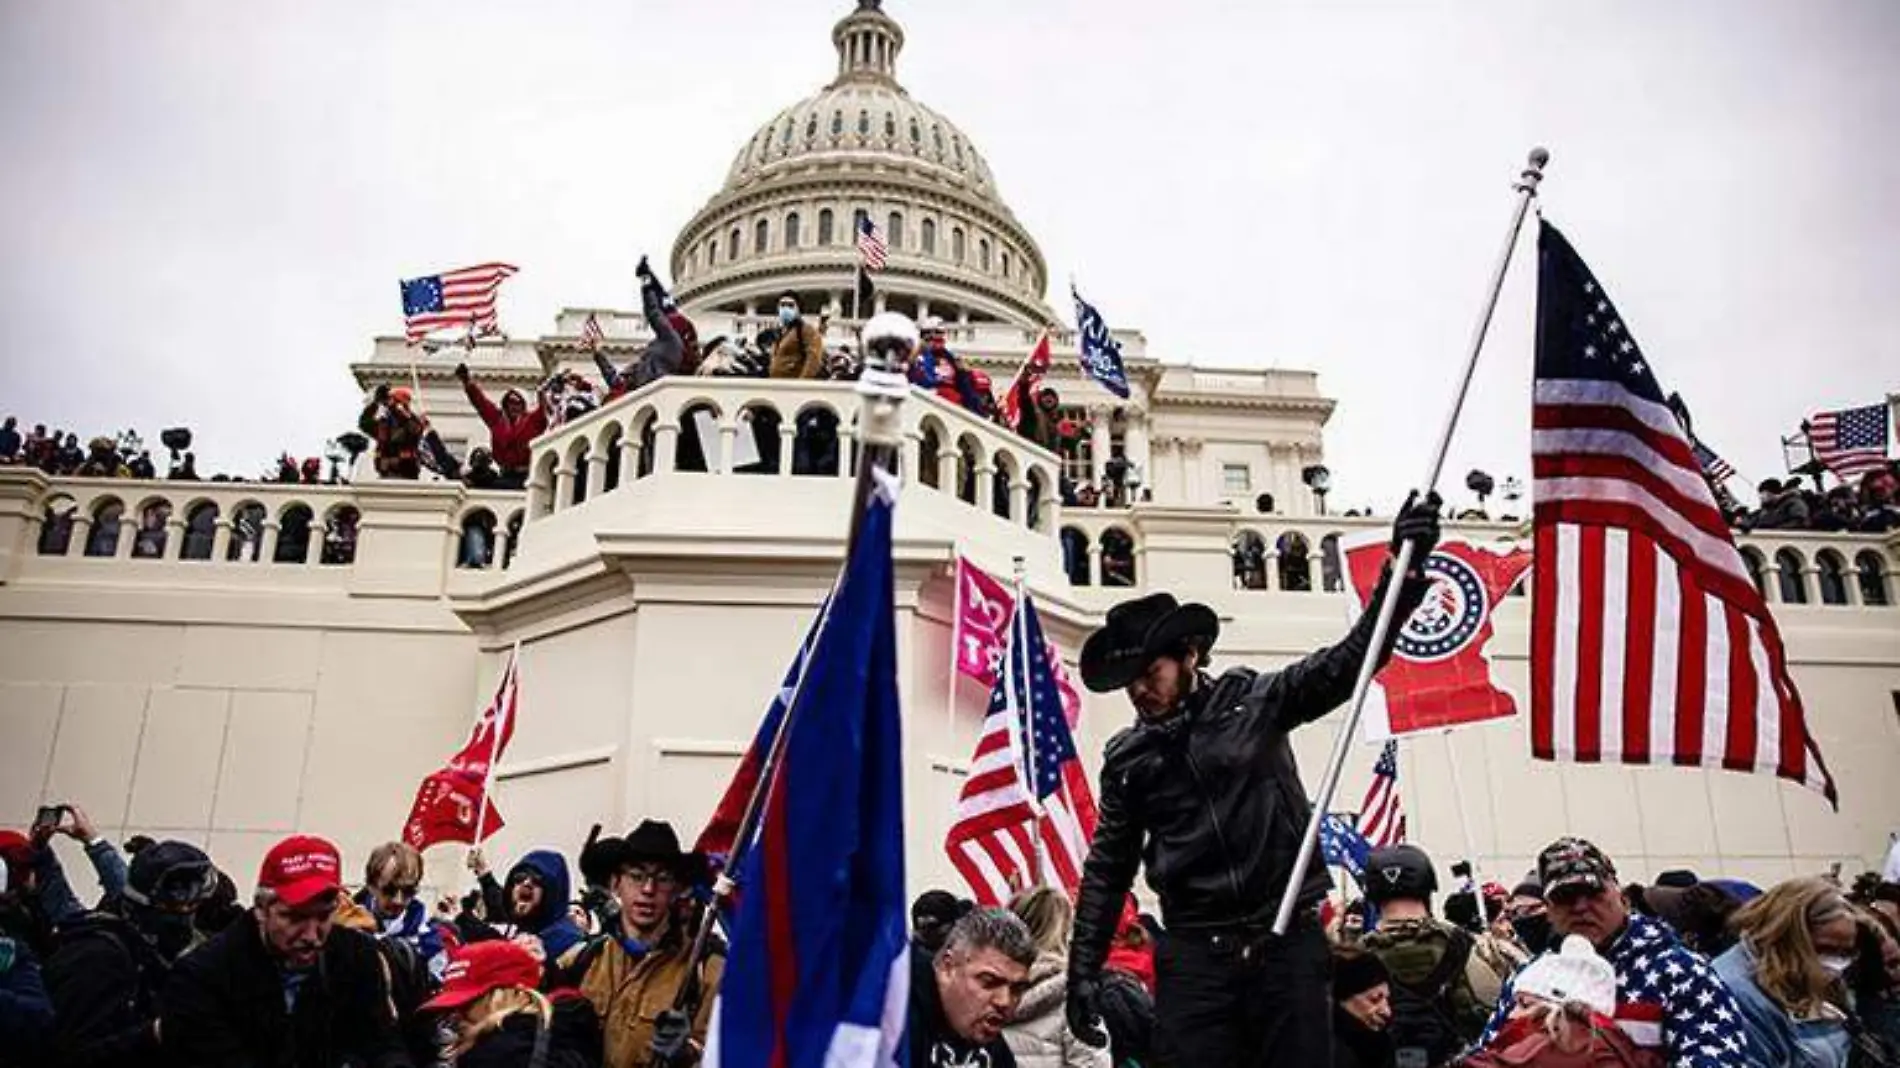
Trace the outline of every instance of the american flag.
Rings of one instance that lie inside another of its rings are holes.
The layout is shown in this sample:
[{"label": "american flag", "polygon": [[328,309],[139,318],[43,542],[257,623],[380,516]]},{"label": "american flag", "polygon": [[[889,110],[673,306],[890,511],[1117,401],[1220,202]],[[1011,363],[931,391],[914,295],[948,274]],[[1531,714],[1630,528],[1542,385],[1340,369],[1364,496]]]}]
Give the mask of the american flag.
[{"label": "american flag", "polygon": [[1718,484],[1724,483],[1736,476],[1736,471],[1729,463],[1700,442],[1691,438],[1693,454],[1698,465],[1708,478]]},{"label": "american flag", "polygon": [[477,331],[487,333],[498,330],[496,299],[502,281],[516,273],[517,268],[508,264],[491,263],[402,281],[400,287],[408,341],[414,342],[437,330],[450,327],[467,327],[472,337]]},{"label": "american flag", "polygon": [[599,323],[595,313],[589,313],[580,335],[580,347],[587,352],[598,352],[604,341],[604,333]]},{"label": "american flag", "polygon": [[[946,842],[947,854],[983,905],[1003,905],[1019,890],[1043,884],[1060,886],[1073,898],[1097,820],[1095,802],[1064,715],[1056,680],[1042,651],[1046,645],[1033,604],[1025,594],[1012,623],[1005,664],[992,691],[989,708]],[[1027,687],[1021,671],[1028,660]],[[1036,650],[1036,655],[1022,656],[1022,649]]]},{"label": "american flag", "polygon": [[1837,794],[1807,727],[1776,625],[1739,555],[1675,413],[1667,406],[1651,368],[1599,284],[1560,232],[1542,223],[1533,417],[1535,567],[1532,628],[1532,749],[1537,759],[1717,767],[1770,772],[1821,791],[1833,802]]},{"label": "american flag", "polygon": [[882,270],[886,266],[888,251],[886,240],[875,224],[867,215],[859,219],[857,245],[864,268],[873,271]]},{"label": "american flag", "polygon": [[1387,740],[1374,767],[1373,778],[1361,807],[1356,832],[1374,849],[1391,847],[1405,841],[1406,823],[1398,784],[1397,741]]},{"label": "american flag", "polygon": [[1812,416],[1804,426],[1816,459],[1845,481],[1885,466],[1889,439],[1888,407],[1882,403],[1858,408],[1821,412]]}]

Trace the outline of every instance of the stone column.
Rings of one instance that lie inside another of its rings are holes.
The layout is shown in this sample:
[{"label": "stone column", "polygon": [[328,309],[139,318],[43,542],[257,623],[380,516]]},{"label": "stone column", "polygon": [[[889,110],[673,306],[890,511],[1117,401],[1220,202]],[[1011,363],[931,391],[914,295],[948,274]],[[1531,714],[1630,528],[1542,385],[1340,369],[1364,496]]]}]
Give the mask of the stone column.
[{"label": "stone column", "polygon": [[716,463],[714,457],[707,457],[707,468],[709,473],[724,474],[731,474],[732,459],[736,454],[735,445],[739,427],[732,423],[726,422],[720,424],[718,429],[720,454]]},{"label": "stone column", "polygon": [[620,482],[622,487],[637,479],[641,455],[641,446],[638,434],[628,430],[622,437],[618,446],[621,451],[621,475]]},{"label": "stone column", "polygon": [[994,479],[996,469],[989,461],[978,466],[976,476],[976,506],[985,513],[993,513]]},{"label": "stone column", "polygon": [[1099,539],[1090,541],[1088,548],[1088,567],[1089,585],[1098,588],[1102,587],[1102,551],[1100,546]]},{"label": "stone column", "polygon": [[673,472],[676,462],[677,440],[680,430],[677,421],[665,421],[655,426],[655,456],[654,471],[655,475],[669,474]]},{"label": "stone column", "polygon": [[1105,469],[1111,447],[1110,410],[1103,405],[1090,408],[1091,426],[1091,480],[1098,492],[1102,491],[1105,478]]},{"label": "stone column", "polygon": [[573,506],[574,487],[577,471],[564,460],[557,469],[553,512],[563,511]]},{"label": "stone column", "polygon": [[256,558],[259,563],[268,564],[275,562],[275,557],[280,527],[275,517],[270,517],[263,523],[263,538]]},{"label": "stone column", "polygon": [[[43,509],[35,505],[44,497],[49,481],[43,473],[29,467],[0,467],[0,586],[12,580],[27,557],[37,552]],[[84,551],[76,516],[72,535]],[[69,541],[68,556],[74,552]]]},{"label": "stone column", "polygon": [[180,561],[182,552],[182,546],[185,535],[185,519],[175,511],[166,521],[166,538],[161,555],[164,561]]},{"label": "stone column", "polygon": [[211,553],[211,561],[216,562],[222,562],[226,560],[229,552],[232,529],[232,521],[227,517],[221,515],[216,522],[215,527]]},{"label": "stone column", "polygon": [[1019,479],[1009,483],[1009,517],[1011,521],[1028,525],[1028,495],[1029,485],[1026,481]]},{"label": "stone column", "polygon": [[1185,439],[1182,445],[1184,480],[1187,494],[1185,503],[1192,505],[1205,503],[1211,498],[1204,486],[1205,480],[1202,460],[1203,440],[1198,438]]},{"label": "stone column", "polygon": [[1818,576],[1820,570],[1810,557],[1807,564],[1801,571],[1800,579],[1806,598],[1806,603],[1818,605],[1823,603],[1820,593]]},{"label": "stone column", "polygon": [[1152,489],[1154,477],[1152,465],[1152,454],[1146,410],[1130,407],[1127,411],[1127,419],[1125,435],[1125,453],[1128,460],[1138,470],[1142,486]]},{"label": "stone column", "polygon": [[89,541],[93,522],[91,517],[82,511],[74,514],[66,555],[84,557]]},{"label": "stone column", "polygon": [[586,496],[589,501],[596,499],[606,491],[606,477],[609,461],[603,449],[603,453],[590,455],[587,461],[588,465],[586,487]]},{"label": "stone column", "polygon": [[132,510],[129,506],[121,515],[119,537],[116,545],[115,558],[122,560],[130,558],[139,527],[137,518],[132,514]]},{"label": "stone column", "polygon": [[505,521],[498,519],[495,529],[495,536],[492,550],[493,554],[489,567],[500,569],[508,558],[512,539]]},{"label": "stone column", "polygon": [[958,495],[960,484],[958,476],[960,453],[952,444],[939,449],[937,460],[938,466],[938,485],[940,490],[954,497]]},{"label": "stone column", "polygon": [[788,476],[792,471],[797,430],[794,419],[781,419],[779,428],[780,444],[777,473],[781,476]]}]

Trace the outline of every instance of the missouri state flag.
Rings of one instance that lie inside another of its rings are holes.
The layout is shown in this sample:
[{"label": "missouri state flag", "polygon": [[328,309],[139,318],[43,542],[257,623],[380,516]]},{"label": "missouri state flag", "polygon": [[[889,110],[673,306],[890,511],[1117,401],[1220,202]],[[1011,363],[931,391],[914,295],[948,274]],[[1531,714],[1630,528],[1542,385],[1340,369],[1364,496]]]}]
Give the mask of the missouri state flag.
[{"label": "missouri state flag", "polygon": [[[1448,537],[1427,559],[1423,568],[1433,584],[1420,608],[1400,626],[1393,657],[1378,674],[1368,695],[1363,720],[1364,738],[1370,742],[1425,730],[1436,730],[1515,715],[1515,700],[1494,682],[1487,647],[1493,635],[1493,613],[1531,565],[1531,552],[1515,545],[1492,547]],[[1342,548],[1355,616],[1368,605],[1388,556],[1386,533],[1380,532],[1343,541]]]},{"label": "missouri state flag", "polygon": [[894,480],[878,471],[879,483],[811,651],[799,697],[783,716],[783,757],[768,795],[756,844],[737,863],[745,898],[734,919],[728,962],[709,1032],[705,1064],[714,1068],[893,1068],[903,1066],[909,971],[904,851],[901,733],[896,660],[891,529]]}]

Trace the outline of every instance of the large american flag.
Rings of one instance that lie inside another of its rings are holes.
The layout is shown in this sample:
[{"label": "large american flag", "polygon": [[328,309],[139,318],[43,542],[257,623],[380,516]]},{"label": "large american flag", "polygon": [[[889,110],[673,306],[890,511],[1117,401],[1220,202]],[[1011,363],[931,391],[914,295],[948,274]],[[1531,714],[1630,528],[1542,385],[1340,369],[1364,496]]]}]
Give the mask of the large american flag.
[{"label": "large american flag", "polygon": [[1031,599],[1025,594],[1012,623],[1005,664],[998,677],[945,848],[950,859],[983,905],[1003,905],[1019,890],[1043,884],[1060,886],[1073,897],[1097,821],[1095,801],[1066,720],[1054,675],[1043,655],[1044,639]]},{"label": "large american flag", "polygon": [[408,341],[414,342],[436,330],[453,327],[466,327],[470,334],[495,332],[498,328],[496,300],[501,283],[518,271],[513,265],[490,263],[402,281],[400,287]]},{"label": "large american flag", "polygon": [[1537,342],[1533,413],[1535,571],[1532,626],[1532,748],[1537,759],[1716,767],[1773,773],[1821,791],[1833,802],[1836,792],[1809,732],[1776,625],[1741,559],[1683,429],[1627,327],[1590,271],[1559,231],[1541,223]]},{"label": "large american flag", "polygon": [[1397,743],[1395,739],[1386,741],[1374,768],[1373,778],[1361,807],[1356,831],[1371,848],[1385,848],[1402,843],[1405,839],[1406,824],[1398,784]]},{"label": "large american flag", "polygon": [[1886,462],[1889,438],[1888,407],[1882,403],[1858,408],[1821,412],[1812,416],[1805,425],[1815,458],[1843,480],[1854,479],[1869,471],[1883,467]]},{"label": "large american flag", "polygon": [[859,218],[858,223],[857,246],[864,268],[873,271],[882,270],[887,265],[888,249],[885,238],[868,215]]}]

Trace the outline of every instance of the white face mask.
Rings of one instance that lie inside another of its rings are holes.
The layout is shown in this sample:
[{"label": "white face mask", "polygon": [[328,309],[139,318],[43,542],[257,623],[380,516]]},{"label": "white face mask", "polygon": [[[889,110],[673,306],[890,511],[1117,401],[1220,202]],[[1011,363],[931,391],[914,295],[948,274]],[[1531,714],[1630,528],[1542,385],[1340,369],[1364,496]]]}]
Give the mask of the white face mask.
[{"label": "white face mask", "polygon": [[1821,955],[1818,960],[1823,970],[1832,978],[1839,978],[1854,964],[1854,958],[1845,956]]}]

